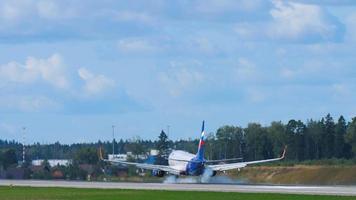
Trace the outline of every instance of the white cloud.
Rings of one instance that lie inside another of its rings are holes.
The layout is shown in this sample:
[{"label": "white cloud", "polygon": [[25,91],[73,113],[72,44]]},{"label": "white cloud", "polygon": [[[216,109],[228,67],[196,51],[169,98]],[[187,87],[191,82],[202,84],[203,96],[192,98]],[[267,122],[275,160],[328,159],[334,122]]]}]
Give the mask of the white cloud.
[{"label": "white cloud", "polygon": [[4,96],[3,94],[0,99],[0,110],[4,111],[15,112],[13,111],[28,112],[38,112],[52,110],[56,110],[60,108],[60,104],[53,100],[47,97],[43,96],[24,96],[22,95],[18,96],[10,95]]},{"label": "white cloud", "polygon": [[294,40],[307,39],[314,40],[318,39],[327,40],[335,38],[339,27],[329,19],[325,11],[320,7],[316,5],[302,4],[300,3],[288,2],[280,0],[273,0],[274,8],[270,12],[273,19],[273,22],[269,29],[268,33],[271,38],[284,39]]},{"label": "white cloud", "polygon": [[352,0],[293,0],[291,1],[297,2],[309,4],[316,4],[326,6],[349,6],[356,5],[356,1]]},{"label": "white cloud", "polygon": [[[261,36],[262,36],[262,34],[260,29],[263,27],[262,30],[265,27],[261,24],[262,25],[258,25],[250,23],[242,22],[244,23],[238,23],[234,26],[233,30],[238,34],[239,38],[248,39],[252,39],[257,38]],[[259,29],[257,28],[258,26],[259,28]]]},{"label": "white cloud", "polygon": [[299,73],[299,71],[288,68],[285,68],[285,67],[281,69],[280,73],[283,78],[285,78],[289,79],[294,77],[295,75]]},{"label": "white cloud", "polygon": [[351,14],[351,15],[347,17],[346,22],[346,40],[352,42],[356,42],[356,13],[355,13]]},{"label": "white cloud", "polygon": [[18,22],[32,18],[45,19],[57,19],[68,18],[76,16],[76,12],[78,12],[74,6],[72,6],[70,1],[41,0],[2,0],[0,3],[0,22],[3,21],[11,23]]},{"label": "white cloud", "polygon": [[78,74],[81,79],[85,82],[84,89],[85,93],[88,95],[95,95],[103,92],[115,86],[115,81],[106,77],[106,76],[100,74],[98,75],[94,74],[88,70],[84,68],[80,68],[78,71]]},{"label": "white cloud", "polygon": [[60,6],[57,2],[49,0],[44,0],[46,1],[39,1],[36,6],[38,15],[42,18],[49,19],[54,19],[64,17],[66,17],[66,9],[65,11],[64,7],[60,7]]},{"label": "white cloud", "polygon": [[181,64],[179,63],[172,62],[171,64],[172,68],[169,71],[165,72],[161,72],[158,77],[163,86],[168,89],[169,94],[176,97],[181,95],[186,91],[192,89],[196,87],[205,80],[205,77],[203,73],[192,68],[182,67],[176,66]]},{"label": "white cloud", "polygon": [[201,0],[197,2],[196,10],[199,12],[206,13],[221,13],[235,11],[233,12],[240,11],[254,11],[258,8],[263,4],[263,0]]},{"label": "white cloud", "polygon": [[31,13],[33,9],[32,2],[32,0],[14,1],[8,0],[4,0],[0,2],[0,21],[9,21],[14,22],[19,20],[23,18]]},{"label": "white cloud", "polygon": [[266,95],[262,92],[261,91],[256,89],[248,88],[246,91],[246,96],[248,101],[254,103],[259,103],[264,101],[265,99],[266,101]]},{"label": "white cloud", "polygon": [[340,76],[344,76],[347,71],[347,67],[342,64],[343,63],[329,61],[315,60],[306,60],[303,64],[296,67],[284,67],[280,69],[280,74],[282,78],[289,79],[321,80],[330,79],[331,75],[336,77]]},{"label": "white cloud", "polygon": [[244,58],[239,58],[238,61],[237,67],[235,67],[235,77],[237,80],[237,81],[256,80],[258,77],[258,72],[257,68],[254,63]]},{"label": "white cloud", "polygon": [[131,52],[137,52],[150,53],[155,51],[159,49],[158,48],[146,39],[134,38],[130,38],[126,39],[123,39],[118,41],[118,48],[120,52],[130,53]]},{"label": "white cloud", "polygon": [[195,45],[191,48],[198,48],[198,50],[204,53],[211,54],[215,53],[217,50],[217,46],[211,42],[208,38],[204,37],[200,37],[198,38],[197,38],[193,41],[193,45]]},{"label": "white cloud", "polygon": [[14,61],[4,65],[0,65],[0,78],[1,78],[0,82],[11,83],[32,83],[38,80],[44,81],[58,88],[68,88],[69,84],[66,75],[65,68],[62,62],[61,56],[57,54],[53,54],[53,55],[46,59],[41,59],[33,57],[29,57],[24,64],[19,63]]},{"label": "white cloud", "polygon": [[332,88],[332,90],[338,94],[337,96],[343,95],[342,96],[344,97],[349,95],[352,94],[347,85],[340,83],[335,83],[337,84],[333,84],[331,88]]},{"label": "white cloud", "polygon": [[134,11],[125,10],[123,11],[118,11],[113,13],[113,16],[115,20],[122,22],[135,22],[142,23],[147,25],[151,25],[155,23],[155,21],[156,21],[154,17],[147,13],[142,12],[138,12]]}]

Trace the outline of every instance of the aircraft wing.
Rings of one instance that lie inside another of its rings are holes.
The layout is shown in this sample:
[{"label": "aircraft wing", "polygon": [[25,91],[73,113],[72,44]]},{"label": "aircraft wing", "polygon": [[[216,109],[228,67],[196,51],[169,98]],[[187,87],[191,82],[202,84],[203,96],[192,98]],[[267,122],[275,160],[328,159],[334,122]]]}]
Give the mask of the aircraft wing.
[{"label": "aircraft wing", "polygon": [[213,163],[226,162],[239,160],[243,160],[243,158],[231,158],[229,159],[214,160],[205,160],[205,163]]},{"label": "aircraft wing", "polygon": [[165,165],[157,165],[141,163],[131,162],[116,160],[112,160],[104,159],[101,152],[101,148],[100,150],[100,155],[99,156],[102,161],[114,164],[125,165],[129,165],[134,166],[141,169],[152,170],[159,170],[167,172],[171,174],[178,175],[180,174],[180,171],[169,166]]},{"label": "aircraft wing", "polygon": [[239,169],[247,166],[248,165],[262,163],[277,161],[284,159],[286,151],[286,147],[283,152],[281,157],[272,159],[261,160],[245,162],[232,163],[226,164],[208,165],[205,167],[215,171],[223,171],[235,169]]}]

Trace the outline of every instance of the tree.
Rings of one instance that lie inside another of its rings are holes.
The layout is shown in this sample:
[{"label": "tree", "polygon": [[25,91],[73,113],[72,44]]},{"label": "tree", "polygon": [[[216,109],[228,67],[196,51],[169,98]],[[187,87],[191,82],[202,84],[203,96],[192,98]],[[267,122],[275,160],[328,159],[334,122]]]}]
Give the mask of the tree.
[{"label": "tree", "polygon": [[3,152],[2,159],[2,163],[4,168],[7,169],[9,166],[17,164],[18,162],[15,149],[8,149]]},{"label": "tree", "polygon": [[323,157],[323,144],[322,137],[324,129],[323,122],[319,121],[309,120],[307,123],[307,128],[309,143],[309,148],[306,152],[309,154],[308,157],[310,159],[322,159]]},{"label": "tree", "polygon": [[156,163],[159,164],[166,164],[166,160],[168,156],[169,152],[169,142],[168,137],[164,131],[162,130],[159,136],[159,139],[157,143],[157,149],[159,152],[158,157]]},{"label": "tree", "polygon": [[216,144],[215,139],[215,134],[213,133],[208,133],[206,136],[206,144],[205,142],[206,147],[205,154],[207,159],[210,160],[214,159],[215,152],[214,151],[215,148],[214,148]]},{"label": "tree", "polygon": [[259,124],[257,123],[250,123],[244,130],[245,134],[246,144],[248,153],[247,154],[248,160],[255,160],[271,158],[273,157],[273,151],[271,139],[268,136],[267,129]]},{"label": "tree", "polygon": [[77,152],[74,157],[74,162],[80,164],[97,164],[99,160],[98,157],[97,150],[93,147],[86,147],[82,148],[78,151]]},{"label": "tree", "polygon": [[306,127],[303,122],[294,120],[290,120],[286,126],[286,133],[288,136],[288,150],[289,148],[288,154],[288,158],[293,159],[299,160],[299,161],[304,159],[305,153],[304,151],[305,147],[305,139]]},{"label": "tree", "polygon": [[[216,135],[218,147],[223,155],[223,158],[231,158],[242,157],[243,155],[243,142],[244,144],[243,137],[243,130],[241,127],[229,126],[223,126],[218,129]],[[222,158],[221,154],[219,157]]]},{"label": "tree", "polygon": [[131,151],[135,158],[133,159],[138,159],[139,155],[141,155],[145,153],[145,150],[143,142],[141,138],[137,136],[135,137],[134,137],[130,140],[129,140],[127,145],[126,147],[127,151]]},{"label": "tree", "polygon": [[286,129],[284,124],[283,123],[279,121],[280,122],[272,122],[270,126],[267,129],[267,131],[271,139],[273,146],[273,151],[274,157],[280,155],[281,151],[287,143],[287,137],[285,129]]},{"label": "tree", "polygon": [[0,151],[0,172],[1,172],[3,165],[3,152]]},{"label": "tree", "polygon": [[335,131],[334,150],[335,151],[334,153],[335,157],[340,158],[346,158],[347,156],[347,152],[345,152],[346,150],[345,137],[347,129],[346,121],[345,120],[343,116],[340,116],[339,120],[338,118],[338,123],[336,124]]},{"label": "tree", "polygon": [[351,146],[353,154],[354,154],[355,157],[356,153],[356,117],[354,118],[353,118],[351,123],[349,125],[347,129],[346,140],[347,143]]},{"label": "tree", "polygon": [[332,158],[334,155],[334,148],[335,130],[335,124],[330,114],[327,114],[326,118],[325,116],[324,128],[325,128],[323,140],[324,141],[323,143],[324,147],[325,155],[327,158]]}]

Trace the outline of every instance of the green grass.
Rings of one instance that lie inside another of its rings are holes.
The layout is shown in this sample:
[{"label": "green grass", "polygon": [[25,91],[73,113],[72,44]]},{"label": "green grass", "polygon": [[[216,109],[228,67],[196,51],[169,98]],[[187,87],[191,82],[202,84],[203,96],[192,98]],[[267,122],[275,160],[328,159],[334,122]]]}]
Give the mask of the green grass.
[{"label": "green grass", "polygon": [[233,200],[348,200],[355,199],[355,197],[318,196],[278,194],[258,194],[236,193],[203,192],[191,192],[169,191],[155,191],[133,190],[103,189],[79,189],[57,188],[41,188],[19,187],[0,187],[0,199],[3,200],[179,200],[216,200],[214,199]]}]

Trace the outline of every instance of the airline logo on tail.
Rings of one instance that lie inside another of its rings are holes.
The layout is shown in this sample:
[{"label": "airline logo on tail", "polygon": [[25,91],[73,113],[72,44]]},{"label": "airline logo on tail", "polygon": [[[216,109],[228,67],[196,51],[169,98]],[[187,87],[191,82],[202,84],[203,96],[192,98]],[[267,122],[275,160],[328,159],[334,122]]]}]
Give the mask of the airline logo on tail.
[{"label": "airline logo on tail", "polygon": [[204,126],[205,122],[203,120],[202,129],[201,136],[199,144],[199,148],[200,148],[205,144],[205,140],[204,142],[205,139],[204,136],[205,138],[205,133]]},{"label": "airline logo on tail", "polygon": [[200,160],[204,160],[204,151],[205,137],[204,124],[205,122],[203,121],[202,125],[201,138],[200,138],[198,150],[196,158]]}]

